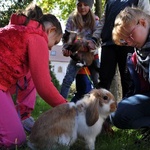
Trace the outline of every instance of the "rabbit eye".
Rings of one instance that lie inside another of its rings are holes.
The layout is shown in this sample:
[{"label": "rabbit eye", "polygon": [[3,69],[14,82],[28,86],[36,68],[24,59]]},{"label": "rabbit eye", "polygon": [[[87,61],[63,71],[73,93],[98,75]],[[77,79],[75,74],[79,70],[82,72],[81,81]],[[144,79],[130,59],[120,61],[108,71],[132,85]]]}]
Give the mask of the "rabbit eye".
[{"label": "rabbit eye", "polygon": [[106,96],[103,97],[104,100],[108,100],[108,97]]}]

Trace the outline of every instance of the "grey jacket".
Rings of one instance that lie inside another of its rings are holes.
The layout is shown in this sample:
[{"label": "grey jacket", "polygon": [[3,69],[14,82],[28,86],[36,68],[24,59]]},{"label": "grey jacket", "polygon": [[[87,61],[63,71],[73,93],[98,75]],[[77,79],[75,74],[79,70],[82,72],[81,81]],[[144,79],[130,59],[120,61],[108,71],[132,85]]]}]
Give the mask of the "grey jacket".
[{"label": "grey jacket", "polygon": [[[100,39],[101,27],[98,17],[95,16],[95,26],[93,30],[92,30],[89,28],[85,28],[80,31],[85,39],[90,40],[90,39],[94,41],[92,42],[96,42],[95,43],[98,48],[100,45]],[[71,18],[72,17],[69,17],[66,24],[66,29],[64,30],[70,31],[74,31],[79,32],[79,30],[74,24]]]}]

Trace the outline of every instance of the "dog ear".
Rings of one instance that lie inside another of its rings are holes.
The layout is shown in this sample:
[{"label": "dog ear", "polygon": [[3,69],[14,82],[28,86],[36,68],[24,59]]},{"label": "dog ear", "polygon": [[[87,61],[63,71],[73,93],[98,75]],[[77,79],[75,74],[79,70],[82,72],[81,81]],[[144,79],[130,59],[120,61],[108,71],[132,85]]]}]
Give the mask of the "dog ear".
[{"label": "dog ear", "polygon": [[88,126],[93,126],[95,124],[99,117],[99,108],[98,110],[99,106],[99,100],[96,99],[91,101],[93,102],[91,103],[90,104],[87,108],[86,111],[86,122]]},{"label": "dog ear", "polygon": [[63,33],[62,41],[63,43],[67,43],[69,39],[70,33],[70,31],[69,33],[66,29],[64,35]]}]

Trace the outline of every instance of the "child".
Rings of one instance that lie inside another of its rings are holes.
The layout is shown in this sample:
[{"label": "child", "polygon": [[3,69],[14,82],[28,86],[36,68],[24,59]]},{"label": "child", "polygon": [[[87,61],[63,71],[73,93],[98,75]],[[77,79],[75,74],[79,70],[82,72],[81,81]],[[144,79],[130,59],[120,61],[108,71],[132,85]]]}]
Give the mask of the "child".
[{"label": "child", "polygon": [[[32,116],[31,118],[31,114],[34,108],[36,99],[36,91],[31,75],[30,70],[25,77],[20,78],[17,82],[17,84],[11,87],[10,92],[14,98],[14,94],[16,99],[15,101],[16,105],[16,107],[17,111],[20,118],[22,122],[24,129],[28,132],[30,132],[32,127],[34,123],[34,120]],[[30,4],[29,4],[27,8],[26,8],[24,12],[27,17],[36,20],[37,22],[39,18],[42,17],[43,13],[41,8],[38,6],[32,3]]]},{"label": "child", "polygon": [[1,71],[0,78],[0,115],[0,148],[13,148],[17,145],[23,144],[26,140],[26,135],[23,129],[20,119],[16,110],[9,91],[12,86],[16,85],[17,81],[27,75],[28,72],[30,71],[32,79],[33,79],[34,85],[36,89],[39,94],[49,105],[54,106],[67,102],[59,93],[51,81],[49,70],[49,50],[51,50],[52,46],[58,43],[62,36],[62,29],[59,21],[54,15],[50,14],[44,14],[38,21],[32,20],[24,14],[12,14],[9,24],[3,28],[0,29],[0,45],[1,49],[0,54],[1,58],[0,59],[0,73]]},{"label": "child", "polygon": [[127,47],[123,46],[121,47],[115,44],[112,39],[112,32],[114,25],[114,21],[118,13],[126,7],[128,7],[135,6],[140,8],[146,12],[150,14],[150,4],[149,0],[105,0],[106,3],[105,8],[104,15],[101,17],[100,21],[103,26],[102,28],[101,35],[102,44],[101,55],[101,61],[99,75],[100,78],[99,87],[104,88],[110,90],[111,85],[116,72],[117,65],[118,65],[118,69],[120,76],[122,94],[122,98],[129,94],[128,93],[130,88],[131,79],[130,81],[130,75],[126,66],[126,61],[128,52],[129,53],[133,53],[135,48],[131,47]]},{"label": "child", "polygon": [[[90,50],[94,50],[99,46],[100,42],[99,43],[100,35],[100,26],[99,21],[95,15],[93,13],[91,9],[93,5],[93,0],[77,0],[77,9],[73,12],[70,15],[66,25],[66,30],[71,31],[77,31],[81,33],[82,33],[84,39],[87,39],[88,42],[88,46]],[[70,87],[76,76],[78,71],[81,67],[80,67],[76,65],[77,62],[72,59],[71,58],[69,65],[68,65],[65,77],[64,77],[61,89],[61,95],[65,98],[67,98],[69,91]],[[70,51],[65,49],[64,51],[63,49],[63,55],[66,56],[70,56],[71,54],[71,52]],[[85,82],[84,84],[86,84]]]},{"label": "child", "polygon": [[14,97],[15,105],[16,105],[16,109],[21,120],[24,128],[27,132],[31,132],[31,129],[34,123],[34,120],[31,114],[34,109],[35,104],[36,100],[36,91],[31,75],[30,71],[29,71],[26,76],[18,80],[17,84],[11,87],[10,91],[9,89],[11,95]]},{"label": "child", "polygon": [[[130,68],[131,75],[134,82],[133,83],[135,89],[133,90],[134,92],[132,96],[124,98],[118,105],[117,110],[116,112],[111,115],[111,119],[114,125],[118,127],[118,128],[127,129],[135,129],[146,128],[146,133],[144,133],[143,139],[147,140],[149,143],[150,137],[150,102],[150,48],[150,15],[149,15],[145,13],[141,10],[137,8],[126,7],[123,11],[120,12],[116,18],[113,31],[113,39],[116,44],[122,46],[122,45],[135,47],[135,53],[131,56],[130,61],[131,63],[132,61],[132,68]],[[138,89],[137,87],[138,84]]]},{"label": "child", "polygon": [[[114,42],[118,45],[124,46],[130,46],[138,48],[136,49],[141,49],[147,41],[149,36],[149,25],[150,19],[149,15],[140,10],[140,9],[132,7],[133,8],[128,7],[121,11],[116,18],[114,27],[113,32],[113,38]],[[137,50],[141,53],[143,51]],[[140,33],[140,37],[139,39],[139,35]],[[131,14],[128,13],[131,12]],[[141,35],[142,32],[142,37]],[[128,16],[125,16],[126,15]]]},{"label": "child", "polygon": [[[75,102],[75,103],[82,98],[84,94],[86,94],[92,90],[93,86],[93,82],[91,78],[91,74],[88,68],[89,67],[82,67],[78,72],[76,78],[76,92],[74,96],[71,100],[71,102]],[[85,83],[87,84],[84,84]]]},{"label": "child", "polygon": [[150,45],[150,21],[150,16],[139,9],[137,8],[132,8],[128,7],[123,11],[116,17],[115,24],[113,31],[113,39],[116,44],[123,46],[123,45],[128,46],[135,47],[136,57],[137,61],[137,65],[136,67],[137,71],[141,73],[142,71],[143,76],[145,79],[150,81],[150,79],[149,72],[150,72],[149,68],[149,64],[150,58],[149,59]]}]

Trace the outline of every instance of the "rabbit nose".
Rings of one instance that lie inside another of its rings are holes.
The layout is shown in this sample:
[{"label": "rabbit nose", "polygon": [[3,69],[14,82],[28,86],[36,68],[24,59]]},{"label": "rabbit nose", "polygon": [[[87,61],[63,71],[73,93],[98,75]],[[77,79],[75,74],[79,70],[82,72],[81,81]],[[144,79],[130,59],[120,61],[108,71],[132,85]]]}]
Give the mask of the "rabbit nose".
[{"label": "rabbit nose", "polygon": [[110,104],[110,112],[114,112],[115,111],[117,107],[117,103],[116,102],[112,102],[114,103]]}]

